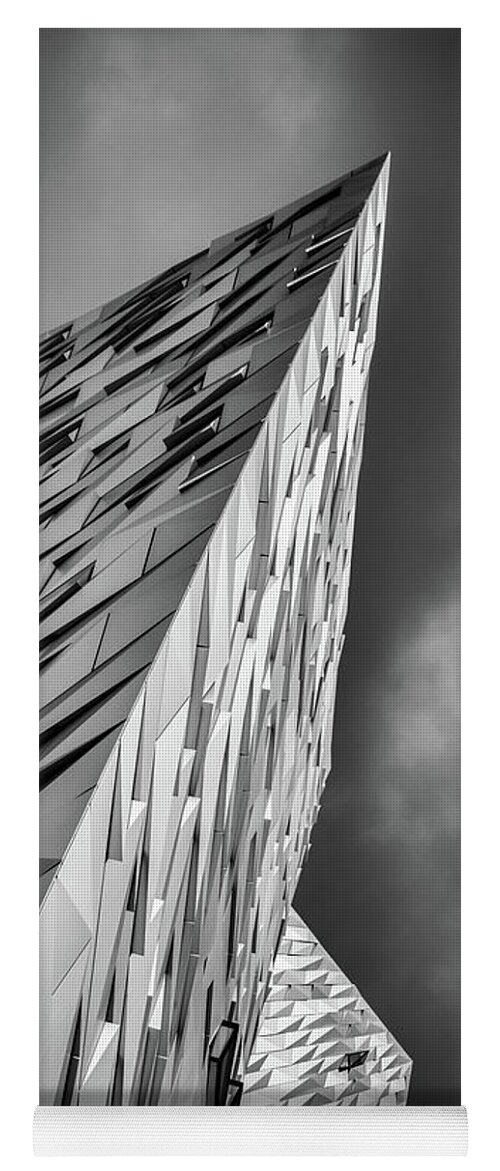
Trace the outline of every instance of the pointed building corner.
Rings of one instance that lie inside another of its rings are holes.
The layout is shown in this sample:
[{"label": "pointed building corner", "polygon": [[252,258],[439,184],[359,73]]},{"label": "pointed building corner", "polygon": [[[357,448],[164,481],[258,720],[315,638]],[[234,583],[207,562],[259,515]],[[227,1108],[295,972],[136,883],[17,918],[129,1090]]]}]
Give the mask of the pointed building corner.
[{"label": "pointed building corner", "polygon": [[[292,912],[286,923],[330,769],[334,703],[347,608],[357,484],[361,461],[370,363],[375,341],[390,153],[229,234],[134,289],[40,338],[41,771],[40,838],[44,898],[40,923],[42,1037],[41,1100],[45,1103],[143,1105],[243,1103],[250,1092],[273,1102],[273,1058],[262,1031],[283,999],[283,1020],[293,1018],[307,1050],[309,1034],[296,1013],[319,1012],[308,975],[309,953],[318,961],[327,1020],[320,1019],[321,1051],[290,1070],[289,1102],[351,1104],[387,1092],[392,1104],[406,1101],[402,1053],[389,1034],[363,1031],[359,1017],[368,1008]],[[341,1034],[351,999],[358,1033],[356,1043]]]}]

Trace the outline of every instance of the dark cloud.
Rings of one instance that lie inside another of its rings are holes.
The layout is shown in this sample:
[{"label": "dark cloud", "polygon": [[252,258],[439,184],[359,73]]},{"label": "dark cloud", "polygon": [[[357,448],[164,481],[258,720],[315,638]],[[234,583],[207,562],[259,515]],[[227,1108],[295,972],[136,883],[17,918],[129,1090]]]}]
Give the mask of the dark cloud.
[{"label": "dark cloud", "polygon": [[42,329],[81,312],[207,244],[211,238],[296,197],[391,148],[392,169],[377,347],[372,372],[364,459],[360,485],[348,628],[338,693],[333,774],[298,897],[298,909],[415,1059],[412,1097],[415,1103],[459,1103],[458,732],[459,444],[459,323],[460,39],[458,30],[64,30],[43,31],[41,62],[41,314]]},{"label": "dark cloud", "polygon": [[[302,881],[298,909],[308,909],[320,938],[335,941],[337,961],[356,974],[358,983],[415,1059],[413,1101],[450,1101],[459,1096],[459,1048],[456,1024],[459,1013],[459,693],[459,601],[452,593],[435,609],[430,609],[413,625],[402,626],[372,676],[352,678],[348,665],[341,679],[333,776],[326,793],[310,859]],[[443,1084],[443,1069],[449,1069],[449,1083]]]}]

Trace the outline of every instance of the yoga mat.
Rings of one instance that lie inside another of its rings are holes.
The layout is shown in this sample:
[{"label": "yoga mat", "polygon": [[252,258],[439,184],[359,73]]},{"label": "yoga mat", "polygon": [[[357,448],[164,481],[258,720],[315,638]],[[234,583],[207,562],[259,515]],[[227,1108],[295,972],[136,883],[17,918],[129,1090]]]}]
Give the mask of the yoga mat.
[{"label": "yoga mat", "polygon": [[[40,341],[40,1103],[33,1128],[36,1154],[465,1154],[467,1115],[459,1103],[459,1056],[440,1105],[435,1079],[445,1071],[442,1048],[432,1057],[433,1012],[455,962],[455,943],[439,943],[439,914],[429,914],[427,980],[400,899],[405,888],[418,931],[429,909],[421,858],[440,880],[438,834],[432,828],[439,776],[425,754],[434,751],[444,777],[458,744],[440,673],[456,683],[454,613],[433,611],[425,626],[409,567],[411,457],[396,477],[398,425],[404,440],[415,405],[403,377],[409,354],[399,356],[400,390],[384,416],[376,330],[380,318],[382,373],[396,345],[395,266],[412,289],[391,230],[391,153],[387,149],[321,181],[278,184],[290,194],[268,211],[265,185],[248,200],[246,223],[234,228],[241,199],[214,218],[214,242],[202,247],[190,207],[160,229],[155,275],[135,279],[128,291],[67,314],[43,329]],[[85,30],[60,30],[56,72],[64,69],[65,53],[84,53]],[[423,481],[435,447],[430,425],[418,430]],[[206,31],[207,40],[224,59],[229,30]],[[177,30],[160,30],[159,56],[167,61]],[[442,796],[449,823],[458,826],[457,795]],[[146,30],[126,30],[128,47],[150,45]],[[416,543],[433,525],[431,508],[415,522]],[[384,532],[395,559],[380,578]],[[124,254],[141,248],[139,230],[123,236]],[[89,30],[104,51],[118,30]],[[400,614],[387,635],[398,572]],[[396,163],[396,227],[405,200]],[[401,528],[394,525],[393,494],[403,493]],[[41,49],[45,67],[55,50],[49,29]],[[364,483],[359,551],[356,543],[358,492]],[[392,465],[391,501],[384,503],[383,476]],[[410,882],[420,873],[422,910]],[[90,287],[98,289],[95,260],[89,266]],[[240,31],[240,42],[255,47],[251,32]],[[152,114],[141,114],[146,143]],[[351,801],[355,820],[341,822]],[[390,240],[387,291],[384,252]],[[401,682],[412,660],[411,686]],[[262,44],[278,44],[264,29]]]}]

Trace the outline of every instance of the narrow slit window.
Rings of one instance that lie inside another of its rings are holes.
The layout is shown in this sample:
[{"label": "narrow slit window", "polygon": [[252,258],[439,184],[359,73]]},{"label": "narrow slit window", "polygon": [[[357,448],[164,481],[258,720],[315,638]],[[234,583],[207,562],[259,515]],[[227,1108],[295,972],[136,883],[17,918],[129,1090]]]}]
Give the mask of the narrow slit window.
[{"label": "narrow slit window", "polygon": [[287,282],[287,289],[292,290],[309,280],[323,271],[333,267],[338,262],[335,260],[322,265],[321,265],[302,273],[297,273],[297,275],[293,277],[291,281]]},{"label": "narrow slit window", "polygon": [[243,230],[234,237],[235,242],[250,243],[255,239],[259,239],[270,231],[273,225],[273,218],[271,217]]},{"label": "narrow slit window", "polygon": [[234,953],[236,919],[237,897],[237,888],[235,883],[231,891],[231,898],[229,920],[228,945],[227,954],[226,982],[229,976],[231,965]]},{"label": "narrow slit window", "polygon": [[204,1040],[203,1057],[205,1058],[209,1047],[211,1034],[213,995],[214,983],[212,981],[207,990],[206,999],[204,1033]]},{"label": "narrow slit window", "polygon": [[313,237],[313,241],[305,250],[307,254],[313,253],[325,247],[329,244],[342,239],[346,236],[349,235],[352,230],[353,225],[350,226],[319,239]]}]

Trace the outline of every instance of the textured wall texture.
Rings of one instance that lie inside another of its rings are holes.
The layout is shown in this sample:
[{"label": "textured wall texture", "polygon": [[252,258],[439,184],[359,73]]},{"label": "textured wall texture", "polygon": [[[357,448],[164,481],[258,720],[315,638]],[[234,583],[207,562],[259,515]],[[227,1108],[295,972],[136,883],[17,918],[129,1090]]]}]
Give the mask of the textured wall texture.
[{"label": "textured wall texture", "polygon": [[75,323],[68,323],[41,341],[41,895],[41,1102],[61,1104],[238,1104],[293,897],[329,771],[337,670],[343,642],[370,359],[374,346],[389,167],[387,157],[214,244],[210,248]]},{"label": "textured wall texture", "polygon": [[269,992],[264,1005],[257,1038],[247,1067],[242,1106],[275,1105],[396,1106],[406,1104],[412,1067],[411,1061],[370,1008],[357,990],[324,950],[292,907],[276,958]]}]

